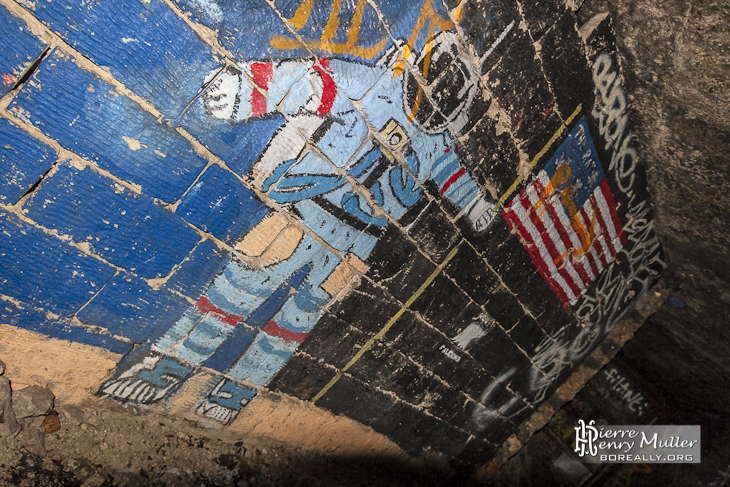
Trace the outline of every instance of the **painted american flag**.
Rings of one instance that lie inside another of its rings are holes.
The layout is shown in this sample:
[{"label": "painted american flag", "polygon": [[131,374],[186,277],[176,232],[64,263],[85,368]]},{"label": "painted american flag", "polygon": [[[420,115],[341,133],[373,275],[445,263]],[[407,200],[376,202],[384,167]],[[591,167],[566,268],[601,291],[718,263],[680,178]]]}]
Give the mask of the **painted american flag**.
[{"label": "painted american flag", "polygon": [[585,121],[581,119],[532,183],[525,187],[505,206],[504,217],[513,232],[517,234],[540,273],[563,302],[573,305],[626,243],[623,228],[616,212],[614,200]]}]

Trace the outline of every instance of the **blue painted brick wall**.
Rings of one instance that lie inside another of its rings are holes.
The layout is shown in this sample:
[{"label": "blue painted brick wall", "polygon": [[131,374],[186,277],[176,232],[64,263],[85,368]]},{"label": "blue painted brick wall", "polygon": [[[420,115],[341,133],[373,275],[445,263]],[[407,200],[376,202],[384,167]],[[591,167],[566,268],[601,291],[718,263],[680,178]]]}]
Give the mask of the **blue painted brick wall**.
[{"label": "blue painted brick wall", "polygon": [[76,242],[88,242],[92,250],[114,264],[134,272],[145,278],[157,278],[167,275],[176,264],[180,263],[200,239],[196,231],[171,212],[158,206],[149,197],[136,194],[87,168],[81,170],[63,164],[54,175],[43,182],[23,207],[27,215],[42,225],[72,236]]},{"label": "blue painted brick wall", "polygon": [[[393,39],[408,40],[414,59],[425,55],[428,35],[452,29],[445,2],[393,0],[335,3],[330,0],[42,0],[22,2],[17,13],[30,22],[33,15],[72,46],[57,46],[0,115],[0,135],[0,322],[125,354],[140,344],[110,379],[124,386],[111,392],[123,401],[134,400],[127,368],[143,359],[153,344],[187,312],[201,325],[177,348],[155,343],[166,356],[158,372],[187,357],[180,350],[200,351],[213,336],[224,340],[212,355],[199,354],[196,365],[310,401],[336,414],[344,414],[385,434],[412,454],[424,449],[482,461],[557,388],[625,308],[643,272],[655,278],[664,266],[650,227],[636,251],[625,248],[605,275],[625,277],[590,287],[581,306],[565,307],[540,271],[542,262],[530,254],[529,234],[510,232],[508,208],[525,195],[512,192],[534,182],[517,179],[518,146],[537,172],[563,147],[562,137],[593,107],[600,107],[573,16],[559,14],[560,30],[534,24],[537,10],[501,2],[467,2],[454,32],[478,58],[490,96],[476,85],[465,126],[434,138],[440,130],[417,123],[409,145],[420,164],[440,153],[444,137],[463,167],[449,163],[439,177],[465,173],[498,189],[497,194],[481,193],[489,202],[500,196],[505,212],[482,234],[464,218],[451,220],[460,210],[447,201],[446,184],[423,180],[429,198],[395,205],[396,179],[379,180],[391,166],[385,156],[361,184],[392,218],[385,229],[355,224],[355,208],[337,194],[284,207],[316,233],[300,243],[293,232],[251,236],[272,251],[257,263],[233,265],[234,254],[217,246],[221,241],[232,246],[270,211],[234,174],[252,180],[252,167],[268,146],[273,160],[288,142],[283,115],[263,114],[259,92],[239,91],[241,80],[226,76],[202,97],[199,92],[224,63],[214,53],[216,42],[230,51],[234,62],[338,58],[294,90],[307,104],[287,98],[287,107],[303,109],[291,116],[289,128],[309,133],[308,148],[319,147],[340,167],[365,141],[364,115],[373,138],[388,117],[405,120],[412,104],[428,108],[440,96],[443,110],[456,116],[450,95],[436,84],[422,94],[396,69],[375,83],[380,68],[364,68],[393,46]],[[22,70],[47,47],[0,7],[0,72],[3,89],[13,86]],[[352,280],[357,290],[337,296],[349,272],[316,238],[366,261],[366,279]],[[237,384],[220,382],[223,388],[196,391],[202,411],[212,404],[239,407],[239,398],[251,399],[252,389],[225,397]],[[91,167],[57,159],[55,152],[21,131],[30,124],[90,163]],[[271,71],[257,66],[260,90],[274,93],[291,81],[291,72],[274,61]],[[435,56],[428,78],[459,79],[438,71],[478,60],[457,60],[452,49],[448,57]],[[588,119],[587,133],[592,132],[602,161],[615,159],[596,120]],[[485,113],[492,102],[511,116],[511,130],[497,135],[498,123]],[[170,2],[212,31],[213,38],[203,42]],[[620,209],[629,203],[620,172],[613,171],[612,187]],[[335,168],[307,159],[289,175],[301,170],[329,176]],[[305,200],[321,189],[308,180],[296,189]],[[227,266],[219,291],[198,299]],[[294,37],[281,19],[299,16]],[[531,37],[555,47],[538,53]],[[90,248],[92,256],[63,240],[67,237]],[[548,229],[537,242],[557,246]],[[260,118],[239,122],[243,107]],[[119,81],[140,97],[119,95]],[[595,297],[616,292],[618,305]],[[234,327],[226,339],[215,321]],[[31,188],[33,193],[19,206],[9,207]],[[634,217],[630,206],[619,215],[622,221]],[[559,76],[568,71],[576,75],[567,84]],[[356,245],[343,241],[362,232]],[[141,194],[126,188],[129,182],[140,187]],[[64,234],[56,239],[45,228]],[[475,217],[478,202],[467,213]]]},{"label": "blue painted brick wall", "polygon": [[289,56],[308,56],[307,51],[303,49],[287,52],[276,50],[266,40],[275,35],[289,36],[291,35],[282,21],[264,0],[249,0],[245,2],[198,2],[194,0],[179,0],[175,2],[185,11],[189,12],[194,20],[210,28],[216,32],[219,41],[224,47],[232,52],[236,60],[268,58],[281,59]]},{"label": "blue painted brick wall", "polygon": [[285,118],[281,115],[274,115],[233,124],[228,121],[215,120],[205,113],[200,99],[191,106],[180,119],[173,121],[184,128],[220,158],[235,172],[242,175],[249,173],[254,163],[259,157],[270,139],[283,123]]},{"label": "blue painted brick wall", "polygon": [[46,335],[51,337],[103,348],[118,354],[127,354],[134,346],[130,343],[119,340],[110,335],[93,331],[83,327],[71,324],[69,320],[49,320],[45,312],[27,307],[22,308],[12,303],[6,302],[0,305],[0,323],[7,324]]},{"label": "blue painted brick wall", "polygon": [[25,23],[10,14],[4,7],[0,6],[0,42],[0,95],[8,93],[20,78],[25,70],[42,54],[46,46],[41,40],[27,32]]},{"label": "blue painted brick wall", "polygon": [[178,115],[196,95],[208,74],[222,66],[211,50],[172,10],[159,0],[141,1],[104,1],[82,2],[75,0],[55,0],[51,2],[36,2],[33,14],[96,63],[109,68],[114,75],[137,94],[152,101],[159,110],[171,117]]},{"label": "blue painted brick wall", "polygon": [[204,240],[194,250],[169,279],[166,285],[169,289],[176,291],[193,299],[197,299],[209,285],[213,279],[230,260],[230,252],[221,251],[215,244],[208,240]]},{"label": "blue painted brick wall", "polygon": [[140,185],[144,193],[171,202],[180,197],[207,163],[194,152],[189,142],[168,126],[159,124],[155,118],[129,99],[116,93],[113,87],[90,73],[81,69],[72,61],[55,51],[42,64],[11,104],[10,111],[22,119],[28,119],[45,133],[65,147],[90,160],[119,177]]},{"label": "blue painted brick wall", "polygon": [[142,343],[148,340],[154,341],[166,331],[191,305],[182,297],[171,293],[165,289],[155,290],[139,278],[121,273],[108,283],[95,299],[78,314],[78,318],[84,323],[103,327],[113,334],[126,337],[136,343]]},{"label": "blue painted brick wall", "polygon": [[270,211],[258,198],[253,192],[248,189],[232,174],[216,165],[211,165],[183,199],[176,212],[181,217],[205,231],[226,242],[233,245]]},{"label": "blue painted brick wall", "polygon": [[71,315],[84,305],[114,275],[115,269],[88,255],[84,254],[60,240],[22,222],[17,217],[4,212],[0,212],[0,283],[1,292],[33,307],[45,309],[63,317]]},{"label": "blue painted brick wall", "polygon": [[16,127],[5,119],[0,119],[0,202],[14,204],[32,187],[51,166],[58,156],[54,150],[30,136],[24,131]]}]

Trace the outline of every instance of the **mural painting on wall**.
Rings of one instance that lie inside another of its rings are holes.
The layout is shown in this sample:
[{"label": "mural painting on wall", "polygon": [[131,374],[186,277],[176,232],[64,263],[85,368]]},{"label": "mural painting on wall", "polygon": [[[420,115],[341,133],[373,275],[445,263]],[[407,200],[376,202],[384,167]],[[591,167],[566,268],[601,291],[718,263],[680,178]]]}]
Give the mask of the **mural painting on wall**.
[{"label": "mural painting on wall", "polygon": [[[300,217],[316,236],[306,234],[278,213],[270,214],[236,245],[243,259],[234,259],[192,308],[151,347],[150,353],[102,388],[105,395],[148,405],[165,397],[192,373],[194,366],[207,366],[233,378],[265,387],[316,324],[324,306],[342,291],[339,285],[348,285],[355,271],[366,274],[366,261],[388,221],[397,221],[424,197],[424,183],[434,181],[440,197],[448,199],[477,233],[485,231],[495,216],[495,202],[479,188],[459,161],[454,140],[469,121],[466,115],[478,91],[477,73],[462,54],[454,32],[445,30],[427,39],[421,51],[410,54],[408,61],[426,73],[441,104],[432,106],[409,72],[405,71],[398,46],[407,46],[405,41],[392,46],[370,64],[332,58],[242,62],[219,73],[211,73],[212,82],[200,98],[207,116],[236,124],[280,110],[286,117],[253,166],[254,186],[275,201]],[[223,422],[229,422],[255,394],[256,390],[222,379],[197,409],[200,413]],[[328,245],[345,255],[341,261],[329,250]],[[353,106],[354,99],[364,108],[362,114]]]},{"label": "mural painting on wall", "polygon": [[528,185],[505,208],[504,217],[513,229],[518,232],[535,265],[554,291],[564,303],[574,304],[623,246],[625,238],[615,207],[612,194],[597,155],[588,127],[584,121],[580,121],[543,169],[538,173],[534,183]]},{"label": "mural painting on wall", "polygon": [[[546,9],[520,1],[279,1],[179,0],[181,13],[158,1],[130,6],[130,16],[114,24],[122,42],[83,33],[103,30],[116,11],[103,4],[82,8],[71,0],[55,0],[12,14],[36,18],[71,44],[51,52],[33,43],[24,64],[40,55],[37,71],[0,113],[13,131],[40,132],[79,160],[51,162],[48,149],[35,186],[30,179],[0,210],[18,214],[22,224],[49,235],[49,228],[82,245],[60,251],[64,258],[102,262],[83,292],[52,325],[32,324],[6,311],[8,322],[52,335],[119,350],[125,356],[97,392],[126,404],[169,406],[185,394],[187,410],[197,418],[230,425],[254,398],[276,390],[368,424],[414,454],[428,448],[472,462],[485,459],[568,375],[660,274],[664,265],[651,220],[627,120],[625,98],[605,41],[579,37],[574,16],[561,2]],[[152,117],[104,82],[68,61],[64,49],[77,50],[158,110]],[[79,102],[44,94],[43,88],[60,79],[82,87]],[[111,119],[124,134],[116,150],[95,127]],[[176,53],[155,49],[177,35]],[[100,203],[88,211],[83,202],[93,196]],[[64,211],[79,211],[82,217],[63,220]],[[73,193],[92,180],[88,196]],[[141,141],[144,136],[166,140],[158,145]],[[97,227],[118,219],[123,228]],[[98,237],[122,235],[110,244]]]}]

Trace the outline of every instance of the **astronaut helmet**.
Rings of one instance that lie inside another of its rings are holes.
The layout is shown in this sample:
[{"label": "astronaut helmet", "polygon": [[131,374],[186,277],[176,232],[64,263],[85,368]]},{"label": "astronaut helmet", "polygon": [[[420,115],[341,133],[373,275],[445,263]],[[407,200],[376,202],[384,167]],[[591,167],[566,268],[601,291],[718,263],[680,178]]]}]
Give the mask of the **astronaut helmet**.
[{"label": "astronaut helmet", "polygon": [[412,116],[422,130],[429,133],[440,133],[448,128],[460,135],[469,122],[469,109],[477,97],[481,97],[479,86],[479,77],[472,66],[470,59],[464,55],[459,43],[457,35],[451,31],[442,31],[432,38],[430,46],[428,42],[416,56],[411,56],[409,60],[416,67],[422,82],[424,78],[429,87],[430,95],[426,96],[420,88],[415,75],[407,69],[404,82],[403,99],[405,110]]}]

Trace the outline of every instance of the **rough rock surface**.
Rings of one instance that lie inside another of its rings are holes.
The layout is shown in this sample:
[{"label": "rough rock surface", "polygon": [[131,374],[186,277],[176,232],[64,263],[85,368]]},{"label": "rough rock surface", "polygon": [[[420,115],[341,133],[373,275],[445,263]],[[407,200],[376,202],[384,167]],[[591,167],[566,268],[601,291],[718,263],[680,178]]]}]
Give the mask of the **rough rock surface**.
[{"label": "rough rock surface", "polygon": [[19,427],[14,410],[12,406],[12,400],[10,382],[6,377],[0,377],[0,437],[4,437],[12,435],[18,431]]},{"label": "rough rock surface", "polygon": [[84,417],[85,413],[82,409],[76,406],[68,404],[58,406],[59,417],[61,424],[65,426],[71,425],[74,426],[78,426],[84,421]]},{"label": "rough rock surface", "polygon": [[599,12],[610,11],[615,28],[629,102],[636,125],[635,137],[640,146],[640,156],[647,170],[647,180],[655,211],[656,229],[667,255],[675,296],[644,326],[622,353],[647,380],[686,406],[726,413],[730,412],[730,331],[726,323],[730,302],[730,254],[727,243],[730,227],[727,160],[730,149],[730,3],[720,0],[588,0],[577,13],[583,22]]},{"label": "rough rock surface", "polygon": [[20,419],[25,418],[39,416],[44,416],[50,412],[53,407],[55,397],[49,389],[36,385],[31,385],[20,390],[14,391],[12,396],[13,400],[13,408],[15,411],[16,417]]},{"label": "rough rock surface", "polygon": [[18,443],[29,452],[35,455],[41,456],[46,453],[45,442],[45,435],[43,431],[32,425],[27,425],[19,432],[16,438],[17,443]]},{"label": "rough rock surface", "polygon": [[60,430],[41,439],[38,435],[39,429],[30,425],[16,438],[0,438],[0,485],[39,486],[75,485],[80,486],[154,486],[171,485],[184,487],[217,486],[353,486],[366,485],[395,487],[419,485],[438,486],[465,485],[462,479],[457,479],[424,464],[407,464],[386,458],[338,457],[308,452],[256,436],[237,437],[226,435],[224,431],[204,431],[188,421],[136,408],[123,408],[108,400],[91,400],[79,407],[59,406],[60,412],[82,410],[84,418],[80,424],[63,424]]}]

